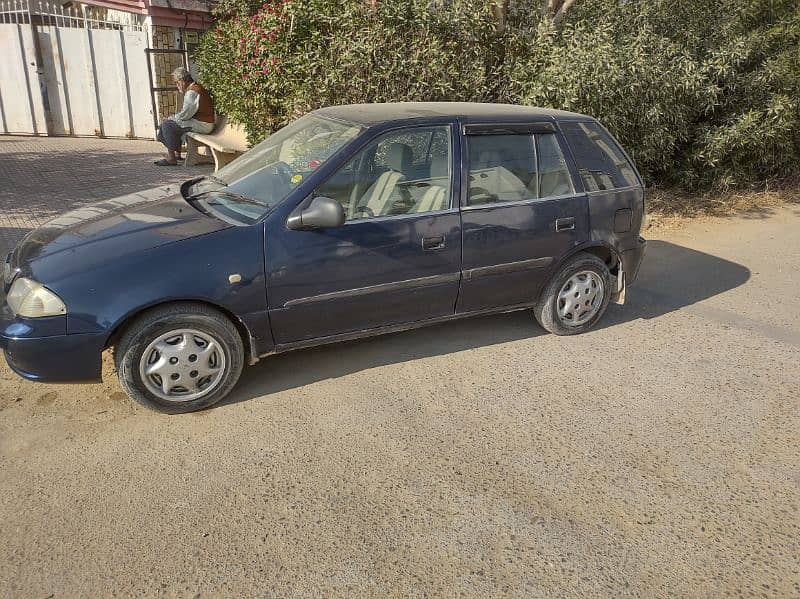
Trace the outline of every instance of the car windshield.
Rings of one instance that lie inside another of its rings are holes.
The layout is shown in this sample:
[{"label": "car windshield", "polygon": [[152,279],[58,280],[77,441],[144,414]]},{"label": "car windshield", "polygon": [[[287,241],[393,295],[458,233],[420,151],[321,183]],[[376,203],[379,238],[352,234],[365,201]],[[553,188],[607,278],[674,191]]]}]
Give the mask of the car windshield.
[{"label": "car windshield", "polygon": [[273,207],[286,198],[292,190],[310,174],[361,132],[362,127],[312,115],[306,115],[278,131],[211,176],[203,177],[184,189],[184,197],[203,211],[233,222],[248,224],[256,222]]}]

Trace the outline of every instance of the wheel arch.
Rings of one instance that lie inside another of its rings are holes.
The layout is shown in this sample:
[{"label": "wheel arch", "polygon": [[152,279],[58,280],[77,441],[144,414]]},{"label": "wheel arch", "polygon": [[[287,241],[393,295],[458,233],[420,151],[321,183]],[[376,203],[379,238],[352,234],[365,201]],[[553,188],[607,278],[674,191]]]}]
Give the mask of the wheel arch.
[{"label": "wheel arch", "polygon": [[554,266],[551,272],[551,276],[557,272],[563,265],[574,257],[577,253],[588,253],[594,255],[604,261],[612,274],[616,274],[618,268],[621,263],[621,255],[614,247],[607,243],[600,241],[592,241],[576,246],[564,255]]},{"label": "wheel arch", "polygon": [[564,265],[580,253],[587,253],[595,256],[602,260],[608,267],[612,275],[616,278],[621,261],[621,256],[610,244],[600,241],[591,241],[578,245],[572,248],[551,265],[542,285],[537,294],[537,300],[546,289],[548,284]]},{"label": "wheel arch", "polygon": [[255,341],[251,332],[244,322],[234,313],[228,309],[218,304],[206,300],[190,299],[169,299],[140,307],[128,313],[115,324],[106,338],[104,346],[104,350],[116,345],[131,323],[144,314],[169,305],[178,304],[188,304],[201,305],[217,311],[226,317],[233,324],[240,336],[246,353],[246,363],[254,364],[258,359],[258,354],[256,348]]}]

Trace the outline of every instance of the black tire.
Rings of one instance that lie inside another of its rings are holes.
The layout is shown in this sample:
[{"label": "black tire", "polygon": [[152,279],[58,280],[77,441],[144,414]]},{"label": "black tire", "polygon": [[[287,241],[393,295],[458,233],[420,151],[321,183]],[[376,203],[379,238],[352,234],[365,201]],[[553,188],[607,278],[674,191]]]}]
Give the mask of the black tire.
[{"label": "black tire", "polygon": [[[602,260],[593,255],[585,253],[579,253],[562,266],[546,286],[534,308],[534,315],[542,327],[549,332],[558,335],[574,335],[583,333],[592,328],[605,312],[611,297],[611,275],[607,266]],[[590,271],[598,275],[603,287],[603,296],[598,311],[584,323],[577,325],[569,325],[564,323],[558,315],[559,293],[570,278],[583,271]]]},{"label": "black tire", "polygon": [[[238,381],[245,359],[244,345],[237,329],[227,317],[212,308],[199,304],[181,303],[156,308],[135,319],[126,329],[115,348],[114,357],[120,384],[130,397],[147,408],[170,414],[186,413],[208,408],[226,397]],[[179,329],[190,329],[213,337],[224,354],[224,366],[219,379],[205,395],[184,401],[171,401],[163,399],[149,390],[142,378],[139,367],[143,354],[150,343],[167,333]]]}]

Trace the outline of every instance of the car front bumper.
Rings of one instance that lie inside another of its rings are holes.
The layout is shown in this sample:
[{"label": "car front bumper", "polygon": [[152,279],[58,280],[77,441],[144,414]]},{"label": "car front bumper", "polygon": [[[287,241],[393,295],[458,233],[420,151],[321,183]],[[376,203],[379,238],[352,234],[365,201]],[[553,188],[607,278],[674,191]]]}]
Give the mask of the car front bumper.
[{"label": "car front bumper", "polygon": [[30,380],[51,383],[101,382],[101,357],[105,342],[105,334],[90,333],[84,334],[67,334],[67,315],[37,318],[26,318],[15,315],[6,302],[7,285],[0,278],[0,348],[10,368],[19,375]]},{"label": "car front bumper", "polygon": [[0,335],[0,347],[10,368],[19,375],[30,380],[52,383],[68,383],[101,382],[101,357],[105,336],[93,334],[68,334],[45,337],[23,338]]}]

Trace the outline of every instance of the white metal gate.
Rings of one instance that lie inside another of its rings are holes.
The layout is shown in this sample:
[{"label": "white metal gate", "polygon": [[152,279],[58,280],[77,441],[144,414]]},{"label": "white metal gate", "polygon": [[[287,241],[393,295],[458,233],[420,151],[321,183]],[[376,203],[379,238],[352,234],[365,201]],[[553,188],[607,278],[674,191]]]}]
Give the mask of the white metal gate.
[{"label": "white metal gate", "polygon": [[0,132],[45,135],[86,135],[112,137],[153,138],[154,132],[147,66],[147,33],[142,24],[97,18],[55,5],[17,0],[0,0]]}]

